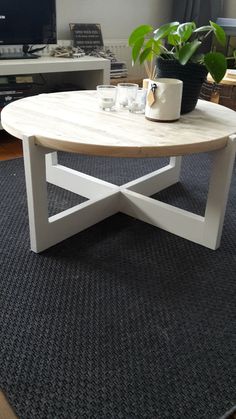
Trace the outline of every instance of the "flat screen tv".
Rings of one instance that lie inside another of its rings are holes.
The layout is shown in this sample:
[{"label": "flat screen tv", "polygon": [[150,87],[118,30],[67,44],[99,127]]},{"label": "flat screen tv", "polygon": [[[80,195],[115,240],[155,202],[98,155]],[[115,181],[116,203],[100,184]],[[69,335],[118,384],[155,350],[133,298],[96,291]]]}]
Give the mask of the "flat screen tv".
[{"label": "flat screen tv", "polygon": [[[56,32],[56,0],[0,0],[0,46],[9,45],[22,45],[22,58],[31,58],[26,56],[37,49],[27,47],[33,45],[55,44],[57,39]],[[0,59],[5,57],[10,58],[18,54],[4,54],[6,53],[0,55]]]}]

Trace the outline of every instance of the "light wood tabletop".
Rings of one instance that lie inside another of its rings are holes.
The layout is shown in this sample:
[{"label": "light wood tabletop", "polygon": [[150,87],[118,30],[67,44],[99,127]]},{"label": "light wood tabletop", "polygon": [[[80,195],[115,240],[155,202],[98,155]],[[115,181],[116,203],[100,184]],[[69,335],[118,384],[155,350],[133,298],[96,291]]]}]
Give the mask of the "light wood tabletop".
[{"label": "light wood tabletop", "polygon": [[84,154],[127,157],[146,157],[173,156],[210,151],[222,148],[226,145],[228,136],[236,132],[236,118],[235,112],[227,108],[205,101],[199,100],[196,109],[192,112],[181,116],[179,121],[170,123],[154,122],[147,120],[143,114],[133,114],[127,110],[119,109],[112,111],[104,111],[99,108],[96,91],[78,91],[47,94],[43,94],[22,99],[5,106],[1,114],[2,125],[8,132],[19,139],[23,139],[24,135],[29,136],[33,135],[37,144],[53,149]]},{"label": "light wood tabletop", "polygon": [[[146,119],[143,114],[134,114],[125,109],[119,109],[112,111],[104,111],[99,108],[96,91],[80,91],[49,94],[43,94],[22,99],[7,105],[2,112],[2,125],[12,135],[23,140],[25,174],[28,206],[31,249],[38,253],[116,213],[120,212],[212,249],[216,249],[220,243],[229,188],[233,170],[236,146],[236,123],[235,112],[222,106],[205,101],[199,101],[196,108],[193,112],[181,116],[179,121],[170,123],[153,122]],[[149,157],[170,156],[169,164],[159,169],[119,186],[62,165],[58,163],[56,150],[95,155],[126,157]],[[206,207],[204,217],[155,199],[151,196],[180,181],[181,154],[199,153],[213,150]],[[87,201],[52,216],[48,217],[48,201],[47,186],[48,182],[54,185],[85,197]]]}]

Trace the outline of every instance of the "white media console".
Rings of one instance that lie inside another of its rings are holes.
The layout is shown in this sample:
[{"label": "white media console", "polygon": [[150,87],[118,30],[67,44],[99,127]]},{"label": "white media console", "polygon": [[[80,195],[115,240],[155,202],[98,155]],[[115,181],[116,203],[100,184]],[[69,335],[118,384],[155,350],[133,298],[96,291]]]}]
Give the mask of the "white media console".
[{"label": "white media console", "polygon": [[48,56],[43,56],[36,59],[22,59],[0,60],[0,76],[21,75],[32,75],[33,79],[40,82],[40,74],[47,85],[48,86],[62,86],[68,84],[78,86],[78,90],[83,89],[88,90],[95,89],[98,84],[110,84],[110,61],[105,59],[87,56],[76,58],[59,58]]},{"label": "white media console", "polygon": [[24,59],[0,60],[0,76],[35,74],[47,74],[56,76],[60,72],[63,79],[69,74],[69,80],[74,82],[75,81],[85,89],[94,89],[97,84],[109,84],[110,80],[110,61],[105,59],[87,56],[76,58],[58,58],[47,56],[43,56],[36,59]]}]

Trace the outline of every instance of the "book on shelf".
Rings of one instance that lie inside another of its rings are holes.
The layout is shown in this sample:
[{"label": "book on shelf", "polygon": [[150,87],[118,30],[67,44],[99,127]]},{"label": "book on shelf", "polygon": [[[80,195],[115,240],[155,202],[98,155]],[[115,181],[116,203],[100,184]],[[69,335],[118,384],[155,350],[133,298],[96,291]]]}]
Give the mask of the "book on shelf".
[{"label": "book on shelf", "polygon": [[127,78],[127,74],[119,74],[115,76],[113,75],[112,74],[111,79],[114,79]]},{"label": "book on shelf", "polygon": [[127,73],[127,69],[120,69],[122,70],[119,69],[117,70],[111,70],[110,72],[111,74],[122,73]]},{"label": "book on shelf", "polygon": [[111,69],[120,69],[128,67],[126,66],[126,62],[117,61],[113,61],[112,63],[111,61]]},{"label": "book on shelf", "polygon": [[119,73],[112,74],[110,75],[111,79],[124,77],[124,78],[128,76],[128,73],[127,72],[123,73],[125,72],[122,73],[118,72]]},{"label": "book on shelf", "polygon": [[116,61],[118,62],[111,62],[111,64],[110,77],[112,78],[127,77],[128,73],[126,63],[124,62],[120,62]]}]

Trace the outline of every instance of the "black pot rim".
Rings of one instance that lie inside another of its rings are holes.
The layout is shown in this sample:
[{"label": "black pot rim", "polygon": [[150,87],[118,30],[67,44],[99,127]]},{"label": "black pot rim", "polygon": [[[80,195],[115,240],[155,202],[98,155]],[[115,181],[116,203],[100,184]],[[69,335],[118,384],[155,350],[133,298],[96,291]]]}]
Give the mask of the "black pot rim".
[{"label": "black pot rim", "polygon": [[208,71],[204,64],[196,63],[192,62],[188,62],[185,64],[184,65],[180,63],[177,59],[173,59],[165,58],[160,56],[158,57],[157,58],[158,64],[159,64],[163,63],[164,65],[168,63],[170,65],[175,65],[181,67],[193,67],[198,68],[203,70],[207,73]]}]

